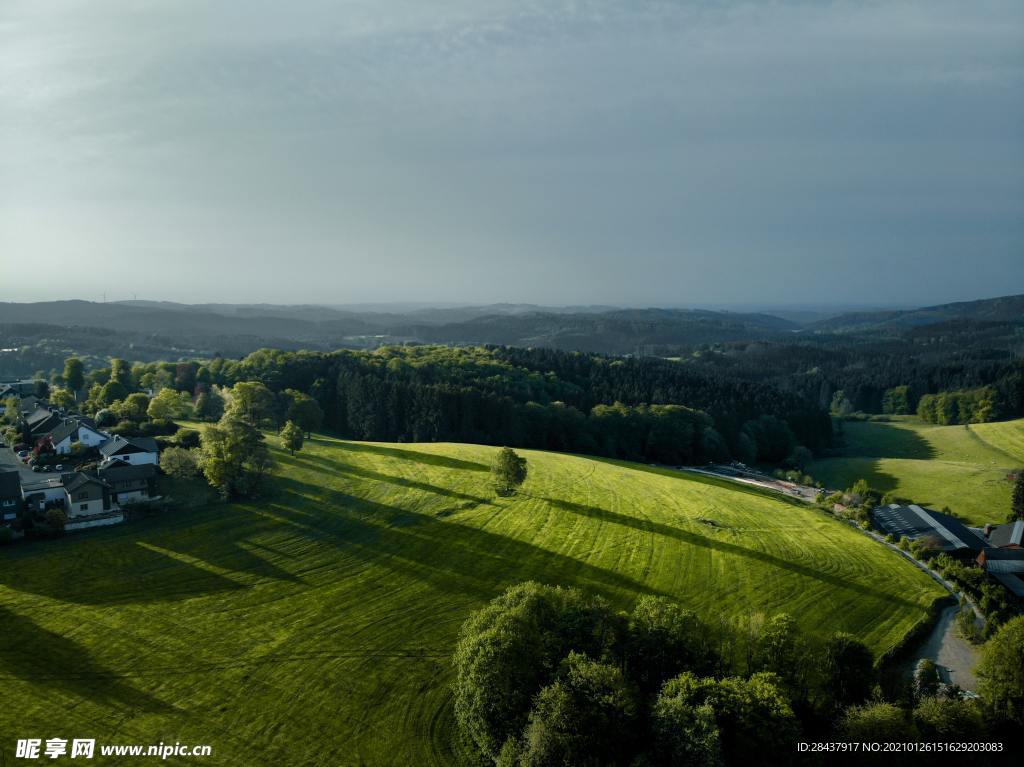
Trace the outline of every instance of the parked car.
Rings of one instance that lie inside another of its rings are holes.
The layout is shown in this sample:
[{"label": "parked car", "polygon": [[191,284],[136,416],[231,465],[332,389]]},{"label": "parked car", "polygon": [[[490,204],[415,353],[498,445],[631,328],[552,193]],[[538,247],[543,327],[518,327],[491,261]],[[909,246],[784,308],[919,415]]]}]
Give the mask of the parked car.
[{"label": "parked car", "polygon": [[24,460],[28,458],[29,454],[27,450],[20,450],[17,454],[20,459]]},{"label": "parked car", "polygon": [[54,471],[61,472],[65,471],[65,467],[63,464],[59,464],[54,467]]}]

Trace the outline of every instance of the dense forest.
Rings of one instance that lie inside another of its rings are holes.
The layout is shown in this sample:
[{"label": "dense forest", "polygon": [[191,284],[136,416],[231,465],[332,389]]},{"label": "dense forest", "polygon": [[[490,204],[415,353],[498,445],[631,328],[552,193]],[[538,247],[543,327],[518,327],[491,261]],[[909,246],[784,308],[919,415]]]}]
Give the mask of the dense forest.
[{"label": "dense forest", "polygon": [[[831,420],[826,411],[776,387],[703,372],[667,360],[617,358],[555,351],[489,347],[395,346],[372,351],[302,352],[262,349],[242,359],[128,364],[121,360],[87,373],[78,389],[87,393],[79,407],[107,421],[109,409],[119,412],[134,390],[178,391],[198,417],[217,417],[227,399],[240,394],[237,384],[255,382],[267,388],[259,407],[268,426],[279,426],[299,393],[316,402],[326,428],[346,438],[387,441],[460,441],[549,449],[675,464],[726,460],[733,456],[747,462],[785,463],[800,446],[815,451],[830,445]],[[53,378],[56,399],[68,399],[64,375]]]}]

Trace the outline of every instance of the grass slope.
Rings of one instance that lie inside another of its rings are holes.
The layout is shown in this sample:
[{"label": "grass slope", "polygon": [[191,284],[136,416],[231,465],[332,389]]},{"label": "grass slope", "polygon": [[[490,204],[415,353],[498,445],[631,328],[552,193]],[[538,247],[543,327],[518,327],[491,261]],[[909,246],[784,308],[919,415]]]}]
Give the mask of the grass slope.
[{"label": "grass slope", "polygon": [[1007,472],[1024,461],[1024,421],[962,426],[938,426],[924,423],[914,417],[888,422],[844,422],[844,456],[820,460],[811,465],[808,472],[831,488],[847,488],[861,477],[881,491],[892,491],[933,508],[950,507],[954,513],[973,524],[1003,521],[1008,511],[1012,486],[1006,479]]},{"label": "grass slope", "polygon": [[395,446],[316,439],[294,458],[278,453],[277,491],[263,502],[213,506],[0,551],[0,678],[5,696],[0,711],[0,747],[11,750],[17,737],[95,737],[114,743],[212,743],[211,765],[451,764],[450,652],[465,616],[510,584],[527,579],[582,586],[626,608],[642,593],[666,594],[712,618],[750,611],[790,611],[813,636],[849,629],[879,652],[898,640],[943,592],[922,573],[854,530],[813,510],[736,486],[626,464],[526,450],[531,474],[519,498],[495,500],[489,490],[487,467],[494,448],[460,445]]},{"label": "grass slope", "polygon": [[970,427],[971,431],[987,444],[1011,457],[1018,468],[1024,465],[1024,418],[1019,420],[974,425]]}]

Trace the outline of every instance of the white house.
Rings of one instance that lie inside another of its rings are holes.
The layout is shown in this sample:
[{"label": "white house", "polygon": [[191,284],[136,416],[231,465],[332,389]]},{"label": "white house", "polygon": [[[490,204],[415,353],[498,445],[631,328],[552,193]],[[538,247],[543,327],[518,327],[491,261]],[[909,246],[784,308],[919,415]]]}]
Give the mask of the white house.
[{"label": "white house", "polygon": [[101,444],[98,449],[103,457],[102,466],[109,466],[118,461],[131,465],[158,464],[158,448],[156,442],[152,438],[140,437],[124,437],[120,435],[116,435]]},{"label": "white house", "polygon": [[57,501],[61,506],[66,506],[66,497],[64,485],[61,477],[48,477],[40,480],[22,482],[21,489],[24,501],[27,507],[34,511],[40,511],[45,507],[53,506]]},{"label": "white house", "polygon": [[55,452],[63,455],[70,454],[73,444],[80,443],[86,447],[98,447],[111,437],[94,427],[88,420],[76,418],[68,418],[50,434]]}]

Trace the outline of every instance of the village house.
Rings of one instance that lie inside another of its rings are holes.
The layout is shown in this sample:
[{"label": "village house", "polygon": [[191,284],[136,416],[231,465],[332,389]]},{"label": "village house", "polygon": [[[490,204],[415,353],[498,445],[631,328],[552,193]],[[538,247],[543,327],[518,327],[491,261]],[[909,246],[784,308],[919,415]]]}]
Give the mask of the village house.
[{"label": "village house", "polygon": [[22,497],[26,508],[34,512],[40,513],[49,508],[57,507],[66,508],[67,503],[62,477],[52,477],[52,476],[30,481],[23,481],[21,485]]},{"label": "village house", "polygon": [[110,489],[106,482],[98,478],[82,472],[61,474],[61,481],[65,494],[66,510],[69,520],[78,517],[86,517],[109,512],[112,507],[112,501]]},{"label": "village house", "polygon": [[98,471],[99,477],[109,486],[114,504],[121,504],[146,501],[156,498],[157,467],[152,464],[128,465],[118,462],[114,463]]},{"label": "village house", "polygon": [[20,480],[20,475],[18,471],[2,471],[0,475],[0,524],[8,524],[16,519],[22,507],[23,501]]},{"label": "village house", "polygon": [[34,440],[48,435],[54,429],[62,423],[61,417],[55,413],[43,407],[38,407],[35,411],[24,418],[25,425]]},{"label": "village house", "polygon": [[101,466],[105,467],[117,462],[133,465],[151,464],[156,465],[158,461],[158,446],[153,438],[141,437],[127,437],[116,435],[100,445],[99,450],[103,458]]},{"label": "village house", "polygon": [[97,428],[91,419],[78,417],[64,418],[63,423],[55,428],[50,434],[50,438],[56,453],[63,455],[71,454],[73,444],[81,444],[86,447],[99,447],[111,437]]}]

